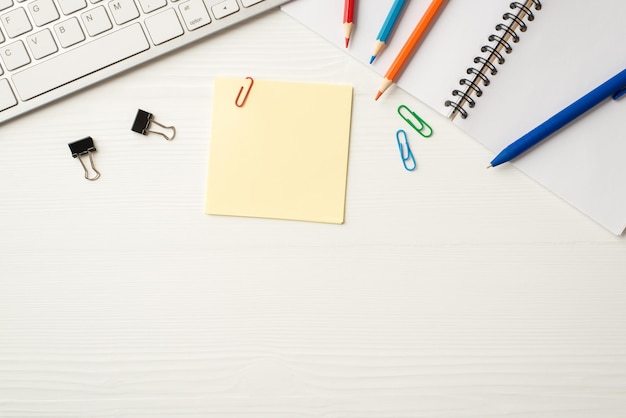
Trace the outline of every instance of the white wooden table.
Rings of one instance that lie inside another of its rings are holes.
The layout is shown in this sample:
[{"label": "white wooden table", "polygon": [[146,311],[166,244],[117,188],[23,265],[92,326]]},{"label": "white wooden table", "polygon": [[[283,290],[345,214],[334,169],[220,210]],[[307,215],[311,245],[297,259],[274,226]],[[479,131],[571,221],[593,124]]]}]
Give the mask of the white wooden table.
[{"label": "white wooden table", "polygon": [[[626,417],[626,244],[510,166],[484,169],[493,155],[442,117],[395,87],[379,103],[372,100],[381,78],[277,10],[261,18],[0,127],[0,417],[178,417],[463,418]],[[351,84],[355,87],[345,225],[209,216],[203,213],[210,134],[213,80],[217,76],[249,76],[268,79]],[[403,170],[394,135],[400,124],[395,108],[407,103],[435,128],[433,139],[411,141],[418,167],[413,173]],[[85,181],[80,164],[71,157],[67,144],[90,134],[96,142],[95,164],[103,176],[96,182]],[[138,107],[154,113],[158,121],[175,125],[179,133],[173,142],[129,131]]]}]

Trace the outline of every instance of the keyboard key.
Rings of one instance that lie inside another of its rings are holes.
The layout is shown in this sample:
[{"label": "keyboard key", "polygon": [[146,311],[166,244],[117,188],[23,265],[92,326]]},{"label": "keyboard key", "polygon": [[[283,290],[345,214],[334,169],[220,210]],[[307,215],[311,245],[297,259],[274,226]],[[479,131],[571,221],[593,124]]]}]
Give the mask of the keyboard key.
[{"label": "keyboard key", "polygon": [[16,105],[18,103],[7,79],[0,79],[0,111],[5,110]]},{"label": "keyboard key", "polygon": [[22,41],[17,41],[7,45],[3,45],[0,50],[3,61],[7,70],[11,71],[30,63],[30,58]]},{"label": "keyboard key", "polygon": [[14,38],[31,30],[32,30],[32,26],[24,8],[20,7],[3,14],[0,18],[4,27],[9,38]]},{"label": "keyboard key", "polygon": [[58,48],[55,42],[51,33],[49,29],[45,29],[41,31],[28,36],[27,41],[28,46],[32,54],[35,59],[40,59],[52,54],[58,51]]},{"label": "keyboard key", "polygon": [[139,24],[132,24],[114,32],[95,39],[90,42],[40,63],[13,74],[12,79],[18,94],[25,101],[63,85],[149,49],[149,44],[143,31]]},{"label": "keyboard key", "polygon": [[139,0],[139,2],[144,13],[149,13],[161,8],[167,5],[167,0]]},{"label": "keyboard key", "polygon": [[67,48],[85,40],[85,36],[81,28],[77,18],[73,17],[69,19],[53,26],[58,39],[62,47]]},{"label": "keyboard key", "polygon": [[238,11],[239,11],[239,7],[237,4],[236,0],[226,0],[218,3],[211,7],[213,13],[216,19],[220,19],[225,17]]},{"label": "keyboard key", "polygon": [[35,0],[27,4],[31,16],[36,26],[40,27],[44,25],[60,18],[58,11],[52,0]]},{"label": "keyboard key", "polygon": [[104,7],[103,6],[99,6],[81,14],[81,18],[87,32],[91,36],[95,36],[104,32],[108,30],[112,29],[113,26]]},{"label": "keyboard key", "polygon": [[170,9],[145,19],[145,24],[151,39],[156,46],[182,35],[184,31],[179,21],[174,9]]},{"label": "keyboard key", "polygon": [[0,10],[4,10],[12,6],[13,5],[13,1],[11,0],[0,0]]},{"label": "keyboard key", "polygon": [[244,7],[249,7],[251,6],[259,3],[264,0],[242,0],[242,3]]},{"label": "keyboard key", "polygon": [[209,14],[202,0],[189,0],[178,5],[185,24],[190,31],[198,28],[210,23],[211,21]]},{"label": "keyboard key", "polygon": [[114,0],[109,2],[109,8],[114,19],[117,24],[120,25],[130,21],[139,17],[139,11],[136,6],[133,0]]},{"label": "keyboard key", "polygon": [[69,15],[88,6],[86,0],[58,0],[58,2],[64,15]]}]

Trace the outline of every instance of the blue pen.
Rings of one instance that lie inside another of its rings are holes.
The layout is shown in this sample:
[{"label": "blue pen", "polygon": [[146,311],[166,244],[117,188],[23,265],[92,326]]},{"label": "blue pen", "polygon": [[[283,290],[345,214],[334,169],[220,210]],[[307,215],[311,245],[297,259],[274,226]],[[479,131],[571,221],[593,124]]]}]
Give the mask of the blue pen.
[{"label": "blue pen", "polygon": [[377,37],[375,44],[374,51],[372,55],[370,60],[370,64],[372,63],[385,45],[393,28],[396,23],[401,12],[403,7],[407,0],[395,0],[389,12]]},{"label": "blue pen", "polygon": [[626,69],[625,69],[581,98],[576,101],[547,120],[512,143],[499,153],[491,162],[488,168],[493,167],[507,162],[517,157],[531,148],[606,99],[610,97],[617,99],[626,93]]}]

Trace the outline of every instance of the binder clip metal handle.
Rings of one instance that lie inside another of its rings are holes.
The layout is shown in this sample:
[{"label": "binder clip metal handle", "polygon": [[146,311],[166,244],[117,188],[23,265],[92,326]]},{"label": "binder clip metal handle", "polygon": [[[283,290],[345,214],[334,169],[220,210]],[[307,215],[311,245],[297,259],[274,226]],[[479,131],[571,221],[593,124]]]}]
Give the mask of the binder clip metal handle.
[{"label": "binder clip metal handle", "polygon": [[[145,135],[152,133],[160,135],[169,141],[173,140],[176,134],[176,130],[174,126],[166,126],[154,120],[154,116],[152,113],[139,109],[131,128],[132,131]],[[161,131],[150,130],[151,124],[155,124],[167,131],[169,131],[168,134]]]},{"label": "binder clip metal handle", "polygon": [[[72,154],[72,158],[77,158],[81,164],[84,170],[86,179],[91,181],[95,181],[99,178],[101,174],[95,167],[93,158],[92,153],[96,151],[92,137],[87,137],[69,144],[68,145]],[[84,155],[88,155],[90,162],[91,168],[95,174],[94,178],[89,176],[89,171],[82,158]]]}]

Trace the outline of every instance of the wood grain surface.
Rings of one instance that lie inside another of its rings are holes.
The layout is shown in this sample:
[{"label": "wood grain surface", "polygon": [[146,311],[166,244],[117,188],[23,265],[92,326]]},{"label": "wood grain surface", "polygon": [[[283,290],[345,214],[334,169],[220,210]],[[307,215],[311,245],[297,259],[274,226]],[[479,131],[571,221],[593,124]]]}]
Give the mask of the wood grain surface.
[{"label": "wood grain surface", "polygon": [[[436,113],[397,88],[391,87],[377,103],[373,99],[381,77],[342,53],[341,23],[338,19],[338,45],[330,45],[278,10],[0,127],[0,417],[83,417],[427,418],[626,418],[626,243],[510,166],[485,170],[492,154]],[[211,121],[213,78],[217,76],[250,76],[267,79],[351,84],[355,87],[345,225],[338,225],[203,215]],[[433,126],[435,134],[430,140],[409,136],[418,166],[414,173],[403,170],[394,135],[404,122],[395,114],[398,104],[408,104]],[[97,182],[86,181],[79,163],[71,157],[67,144],[90,134],[96,142],[95,164],[103,175]],[[158,121],[177,126],[174,142],[129,131],[138,107],[153,113]]]}]

